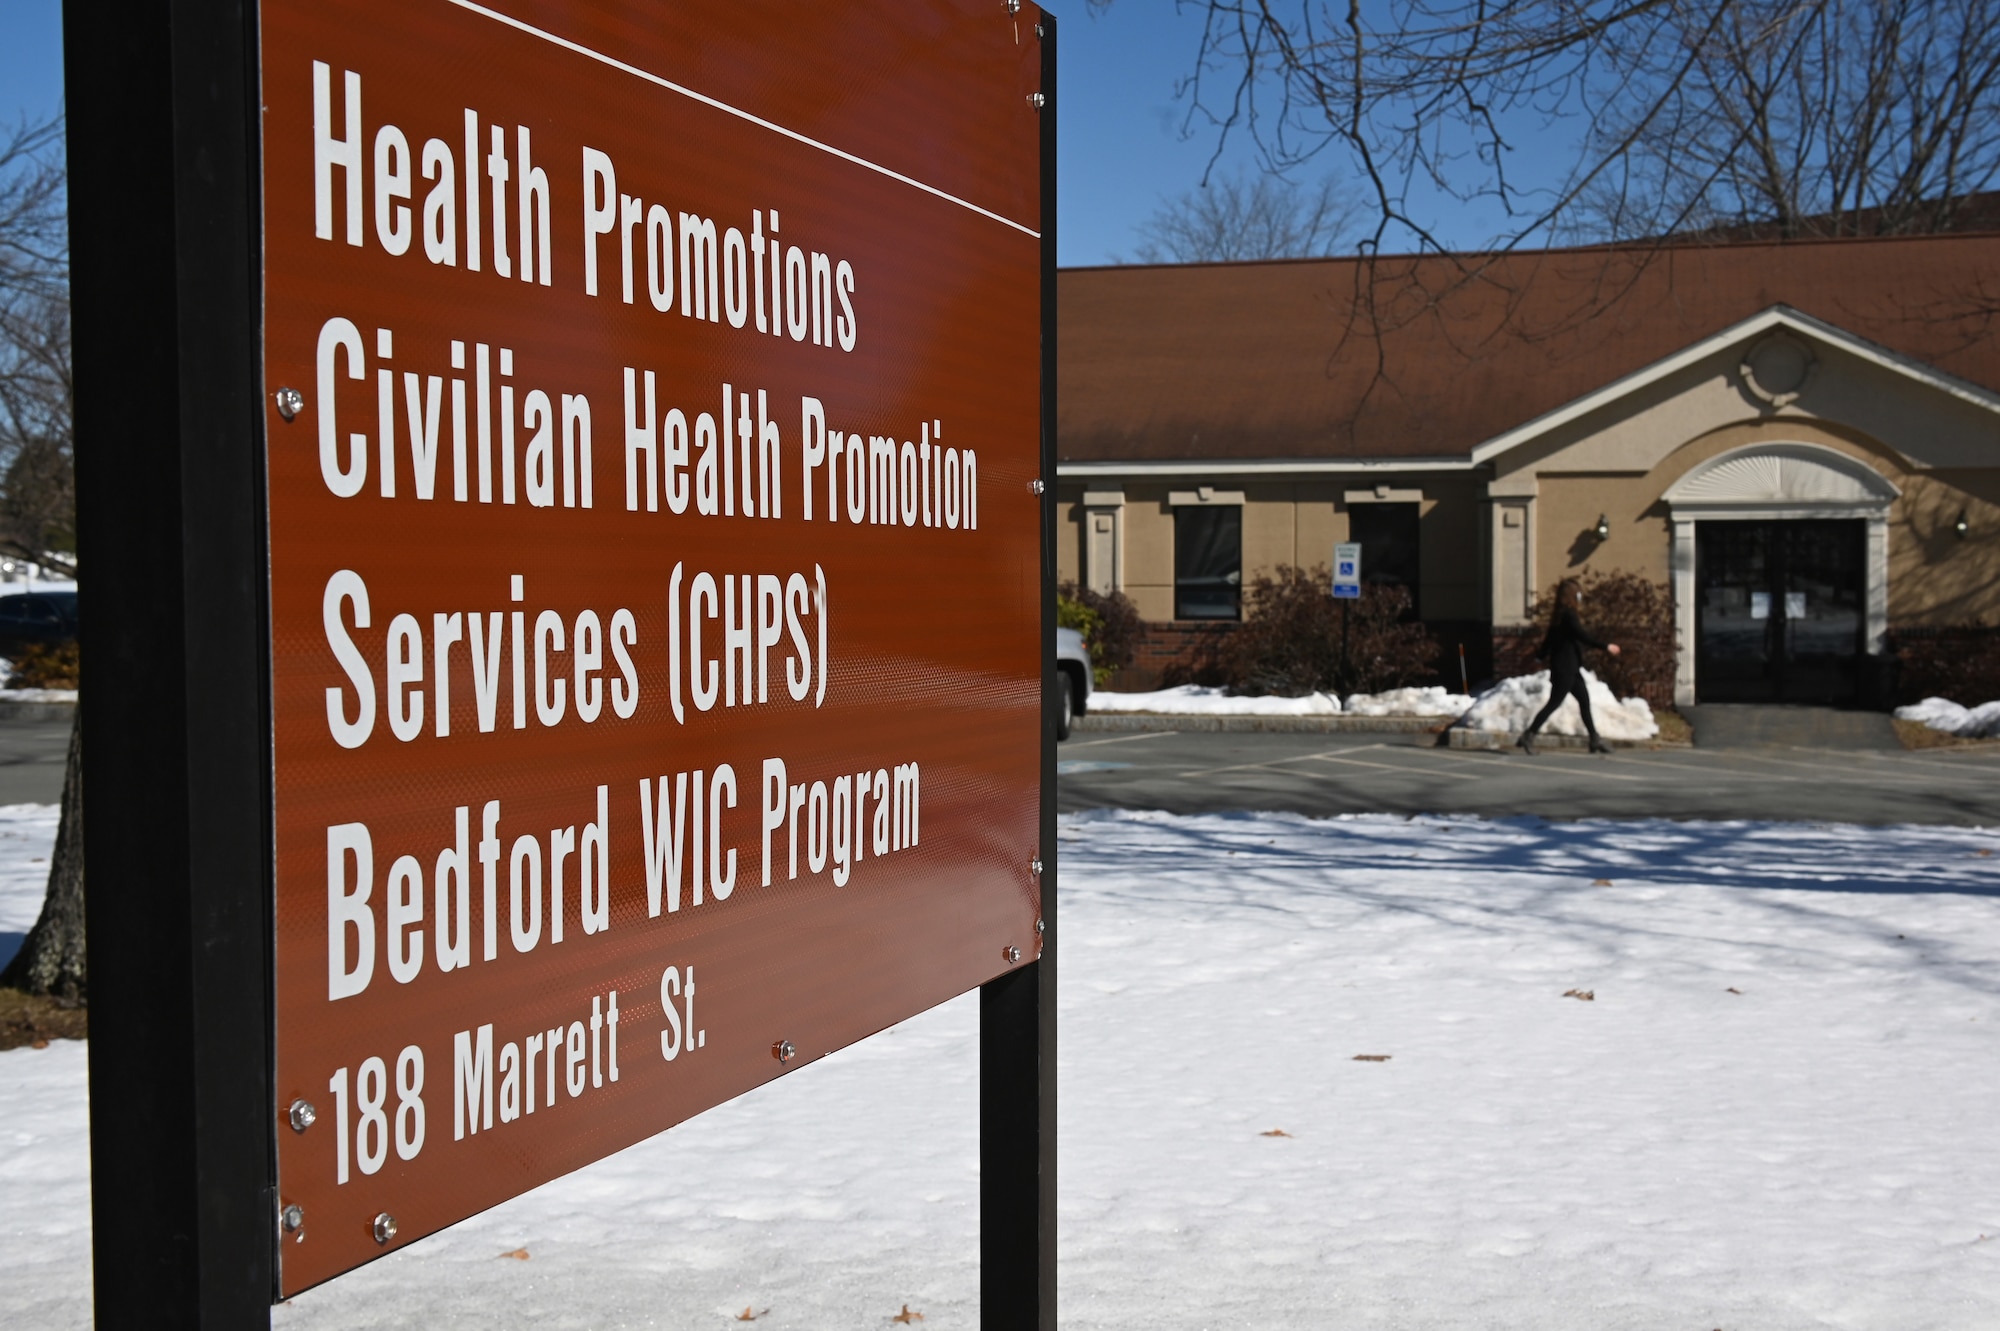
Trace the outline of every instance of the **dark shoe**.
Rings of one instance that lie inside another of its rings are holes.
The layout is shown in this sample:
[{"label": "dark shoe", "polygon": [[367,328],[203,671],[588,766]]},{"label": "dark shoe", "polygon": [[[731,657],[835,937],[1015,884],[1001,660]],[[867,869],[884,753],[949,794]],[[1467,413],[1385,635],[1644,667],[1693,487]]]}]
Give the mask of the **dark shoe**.
[{"label": "dark shoe", "polygon": [[1524,732],[1516,742],[1517,746],[1530,756],[1536,756],[1537,752],[1534,742],[1533,732]]},{"label": "dark shoe", "polygon": [[1591,736],[1588,748],[1589,753],[1609,755],[1612,751],[1599,737]]}]

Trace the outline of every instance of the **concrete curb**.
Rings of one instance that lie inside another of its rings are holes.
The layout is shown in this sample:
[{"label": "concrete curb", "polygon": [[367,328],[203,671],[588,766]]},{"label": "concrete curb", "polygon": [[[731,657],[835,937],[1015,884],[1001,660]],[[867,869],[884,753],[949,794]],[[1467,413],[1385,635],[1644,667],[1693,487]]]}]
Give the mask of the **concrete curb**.
[{"label": "concrete curb", "polygon": [[0,701],[0,721],[69,721],[73,718],[77,704],[73,701],[32,702],[16,701]]},{"label": "concrete curb", "polygon": [[1186,732],[1435,734],[1449,723],[1446,717],[1377,717],[1334,715],[1278,716],[1238,715],[1182,715],[1131,713],[1110,713],[1079,716],[1073,722],[1073,732],[1181,731]]},{"label": "concrete curb", "polygon": [[[1443,742],[1446,747],[1465,750],[1503,752],[1513,749],[1519,737],[1516,732],[1495,732],[1472,730],[1455,726],[1444,733]],[[1693,749],[1692,743],[1655,738],[1643,740],[1606,739],[1604,743],[1615,750]],[[1575,736],[1543,734],[1536,737],[1537,748],[1558,751],[1588,751],[1588,736]]]}]

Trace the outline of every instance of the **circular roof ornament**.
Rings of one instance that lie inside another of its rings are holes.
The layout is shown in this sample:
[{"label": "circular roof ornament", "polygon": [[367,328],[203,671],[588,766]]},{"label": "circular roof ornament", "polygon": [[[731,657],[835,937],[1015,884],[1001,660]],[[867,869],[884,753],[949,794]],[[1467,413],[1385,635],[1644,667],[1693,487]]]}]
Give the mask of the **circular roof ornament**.
[{"label": "circular roof ornament", "polygon": [[1811,348],[1795,337],[1780,331],[1762,339],[1748,350],[1739,366],[1739,375],[1745,387],[1751,394],[1775,408],[1782,408],[1797,400],[1810,382],[1817,367],[1817,360]]}]

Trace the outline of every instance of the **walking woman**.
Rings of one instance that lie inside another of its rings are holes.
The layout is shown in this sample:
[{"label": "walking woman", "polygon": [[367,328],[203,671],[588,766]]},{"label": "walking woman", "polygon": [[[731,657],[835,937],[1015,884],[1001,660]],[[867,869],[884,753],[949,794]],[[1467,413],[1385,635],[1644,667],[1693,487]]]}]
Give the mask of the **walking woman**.
[{"label": "walking woman", "polygon": [[1621,652],[1618,644],[1601,642],[1584,631],[1579,618],[1580,589],[1575,579],[1564,579],[1557,588],[1554,613],[1539,655],[1549,663],[1550,695],[1547,703],[1517,742],[1519,747],[1532,756],[1536,754],[1534,738],[1567,697],[1575,697],[1589,740],[1590,753],[1610,753],[1597,732],[1582,671],[1582,648],[1599,648],[1616,657]]}]

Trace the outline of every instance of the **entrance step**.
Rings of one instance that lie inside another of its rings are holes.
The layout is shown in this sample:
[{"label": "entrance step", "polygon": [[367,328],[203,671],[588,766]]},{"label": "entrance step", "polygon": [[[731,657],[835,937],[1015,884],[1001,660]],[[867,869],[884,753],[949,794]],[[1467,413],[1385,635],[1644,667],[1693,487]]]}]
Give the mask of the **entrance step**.
[{"label": "entrance step", "polygon": [[1729,748],[1798,747],[1853,751],[1898,750],[1902,747],[1889,717],[1883,713],[1808,706],[1751,704],[1705,704],[1680,709],[1693,728],[1696,746],[1706,749]]}]

